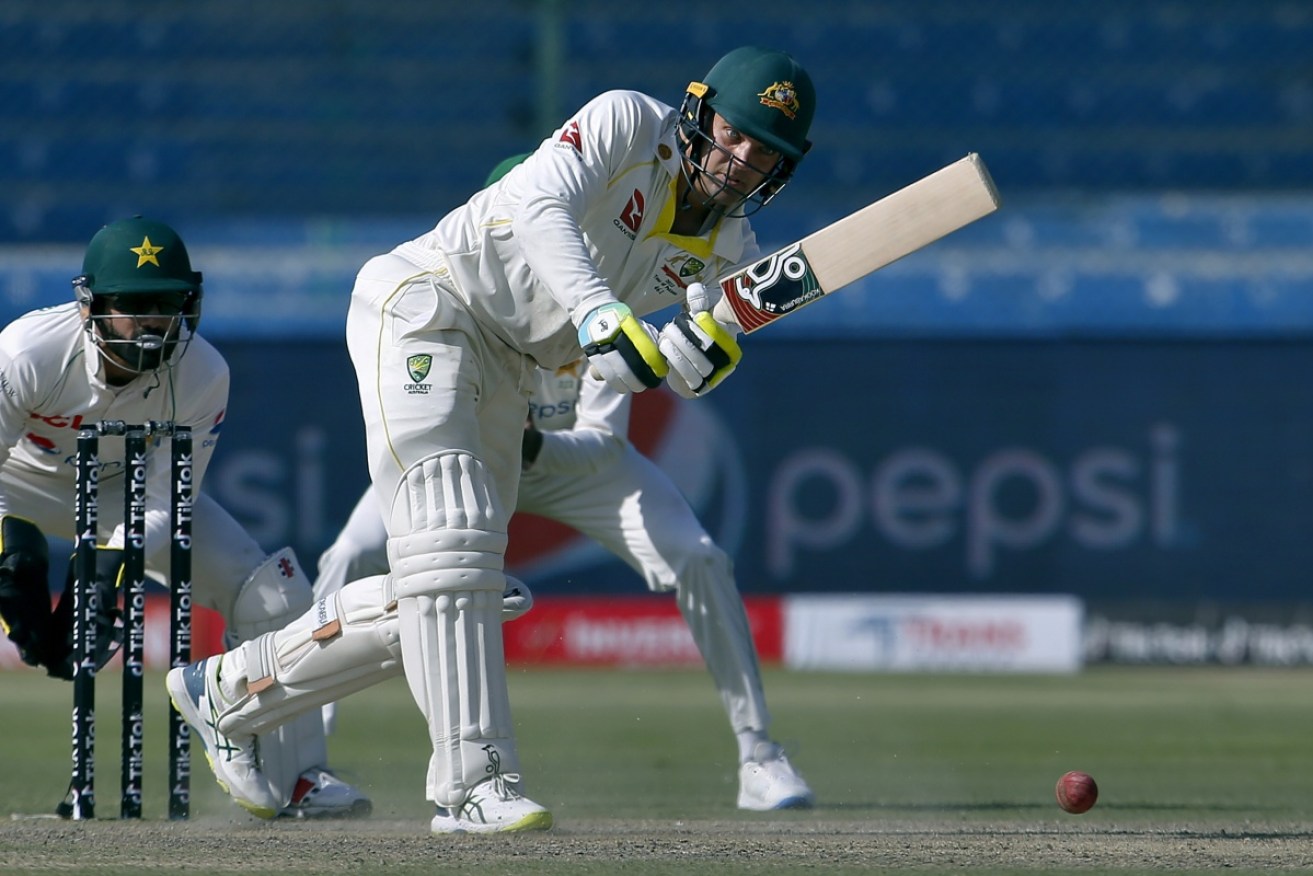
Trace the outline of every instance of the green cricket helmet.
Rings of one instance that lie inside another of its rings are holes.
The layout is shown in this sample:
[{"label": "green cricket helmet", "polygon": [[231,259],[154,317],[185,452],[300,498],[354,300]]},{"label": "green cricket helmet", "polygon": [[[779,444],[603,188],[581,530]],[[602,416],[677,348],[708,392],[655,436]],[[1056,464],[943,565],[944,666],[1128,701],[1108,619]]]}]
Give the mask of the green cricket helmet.
[{"label": "green cricket helmet", "polygon": [[[199,324],[202,294],[202,273],[192,270],[187,249],[176,231],[164,223],[138,216],[109,223],[93,236],[85,252],[81,274],[72,280],[76,299],[83,309],[85,326],[101,350],[119,366],[138,372],[153,371],[170,360],[181,341],[183,351]],[[128,336],[119,332],[111,321],[124,317],[134,320],[135,329]]]},{"label": "green cricket helmet", "polygon": [[689,83],[681,110],[680,128],[686,156],[697,172],[705,172],[702,159],[711,148],[720,149],[712,134],[712,114],[718,114],[739,131],[779,152],[780,158],[758,190],[745,194],[743,205],[755,204],[750,213],[763,206],[782,189],[811,145],[807,137],[815,112],[815,90],[809,74],[794,58],[784,52],[746,45],[731,51],[714,64],[702,82]]}]

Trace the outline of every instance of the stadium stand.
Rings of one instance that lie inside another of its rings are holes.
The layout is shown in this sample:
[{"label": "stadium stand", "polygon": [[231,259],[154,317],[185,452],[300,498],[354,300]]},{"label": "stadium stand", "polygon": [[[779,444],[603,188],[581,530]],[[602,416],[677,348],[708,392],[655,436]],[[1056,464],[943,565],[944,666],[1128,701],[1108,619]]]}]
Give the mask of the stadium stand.
[{"label": "stadium stand", "polygon": [[806,191],[773,218],[794,226],[789,210],[836,217],[870,193],[889,190],[971,149],[984,154],[1007,191],[1124,189],[1278,190],[1313,187],[1313,60],[1313,9],[1290,0],[1161,0],[1058,4],[1036,0],[924,0],[915,4],[862,0],[814,0],[802,16],[794,3],[762,2],[748,18],[734,9],[681,2],[652,5],[580,0],[487,0],[478,4],[285,1],[200,4],[10,0],[0,12],[0,155],[8,196],[0,213],[0,240],[82,240],[90,228],[134,201],[169,214],[214,216],[331,214],[366,216],[439,209],[467,192],[485,172],[489,151],[512,150],[538,140],[536,105],[544,101],[534,61],[540,7],[559,10],[564,68],[556,101],[562,114],[606,87],[634,87],[676,100],[684,81],[736,41],[786,45],[808,64],[823,96],[813,140],[821,144],[796,186]]},{"label": "stadium stand", "polygon": [[[132,0],[8,0],[0,9],[0,300],[8,310],[28,303],[49,258],[20,253],[22,243],[80,245],[102,222],[136,211],[185,220],[199,246],[219,253],[216,278],[243,260],[222,253],[276,252],[303,265],[267,279],[291,302],[348,284],[352,260],[414,232],[479,184],[493,155],[529,147],[545,134],[540,118],[559,118],[602,89],[626,86],[678,101],[684,83],[736,42],[787,46],[812,70],[821,98],[812,139],[818,144],[789,190],[755,222],[767,244],[792,240],[972,150],[984,155],[1005,197],[1006,211],[925,257],[910,259],[873,282],[892,291],[825,310],[852,328],[898,325],[909,331],[984,330],[1007,319],[1024,330],[1122,326],[1107,302],[1127,301],[1144,325],[1171,324],[1172,302],[1190,301],[1186,326],[1301,326],[1310,320],[1294,302],[1313,282],[1303,251],[1313,249],[1313,220],[1299,194],[1313,188],[1313,7],[1291,0],[1114,0],[1085,4],[1022,0],[814,0],[806,6],[763,0],[746,17],[735,7],[691,3],[623,4],[602,0],[490,0],[468,5],[423,0],[193,4]],[[547,78],[535,57],[554,13],[561,75]],[[974,309],[978,291],[998,285],[994,307]]]}]

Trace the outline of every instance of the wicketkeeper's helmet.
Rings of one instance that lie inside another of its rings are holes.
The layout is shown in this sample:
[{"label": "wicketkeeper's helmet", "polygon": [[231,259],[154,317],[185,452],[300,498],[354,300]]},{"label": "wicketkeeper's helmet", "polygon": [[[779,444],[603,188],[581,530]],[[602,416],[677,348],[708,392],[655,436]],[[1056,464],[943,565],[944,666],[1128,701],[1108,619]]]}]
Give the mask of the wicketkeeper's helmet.
[{"label": "wicketkeeper's helmet", "polygon": [[[199,324],[203,291],[201,273],[192,270],[187,249],[178,234],[167,224],[138,216],[109,223],[93,236],[85,252],[81,274],[72,280],[77,302],[83,307],[87,328],[102,349],[113,353],[119,362],[141,371],[153,370],[169,360],[181,340],[185,346]],[[111,305],[115,313],[128,316],[153,314],[179,318],[185,325],[185,335],[181,326],[168,337],[160,337],[148,331],[132,337],[115,335],[106,322]]]}]

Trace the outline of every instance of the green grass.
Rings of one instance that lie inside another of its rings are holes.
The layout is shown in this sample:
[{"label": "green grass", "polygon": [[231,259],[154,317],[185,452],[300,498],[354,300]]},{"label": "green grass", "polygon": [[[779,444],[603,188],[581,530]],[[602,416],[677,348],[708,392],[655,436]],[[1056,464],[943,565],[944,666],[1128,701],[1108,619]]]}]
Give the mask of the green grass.
[{"label": "green grass", "polygon": [[[907,834],[1091,832],[1110,835],[1288,836],[1313,848],[1309,794],[1313,764],[1313,670],[1098,668],[1073,677],[766,673],[777,735],[816,790],[819,806],[811,812],[755,814],[735,810],[735,748],[711,681],[698,671],[514,670],[511,685],[527,791],[555,813],[559,832],[601,836],[646,820],[666,831],[702,824],[749,834],[761,823],[861,834],[865,830]],[[430,807],[423,799],[428,750],[419,713],[399,678],[347,700],[331,747],[336,768],[367,789],[376,803],[375,820],[413,821],[415,836],[424,836]],[[70,687],[33,673],[0,673],[1,816],[51,811],[68,784]],[[118,776],[117,676],[101,679],[98,816],[116,816]],[[160,677],[148,678],[146,815],[159,820],[164,810],[164,699]],[[1100,803],[1086,816],[1067,816],[1053,802],[1053,784],[1069,768],[1089,771],[1100,782]],[[197,755],[193,806],[196,818],[240,818]],[[633,870],[640,873],[678,872],[687,876],[724,870],[687,861],[676,869]],[[580,861],[571,869],[517,869],[521,872],[608,872]],[[765,860],[748,872],[776,872]],[[4,825],[0,823],[0,861],[4,856]]]}]

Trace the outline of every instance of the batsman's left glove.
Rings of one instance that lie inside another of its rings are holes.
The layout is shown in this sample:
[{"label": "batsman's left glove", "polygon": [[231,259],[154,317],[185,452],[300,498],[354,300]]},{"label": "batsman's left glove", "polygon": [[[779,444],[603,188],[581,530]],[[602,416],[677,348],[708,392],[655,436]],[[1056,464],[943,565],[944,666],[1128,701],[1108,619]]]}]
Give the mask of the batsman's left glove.
[{"label": "batsman's left glove", "polygon": [[709,298],[703,285],[695,282],[689,286],[687,297],[688,308],[677,315],[659,334],[659,349],[669,363],[668,385],[679,395],[686,398],[700,397],[719,385],[737,366],[742,357],[742,351],[735,337],[735,330],[718,322],[710,311]]},{"label": "batsman's left glove", "polygon": [[654,327],[636,318],[626,304],[617,301],[596,307],[587,313],[579,324],[578,335],[580,345],[594,374],[602,378],[614,390],[621,393],[638,392],[659,386],[669,369],[657,346],[658,334]]}]

